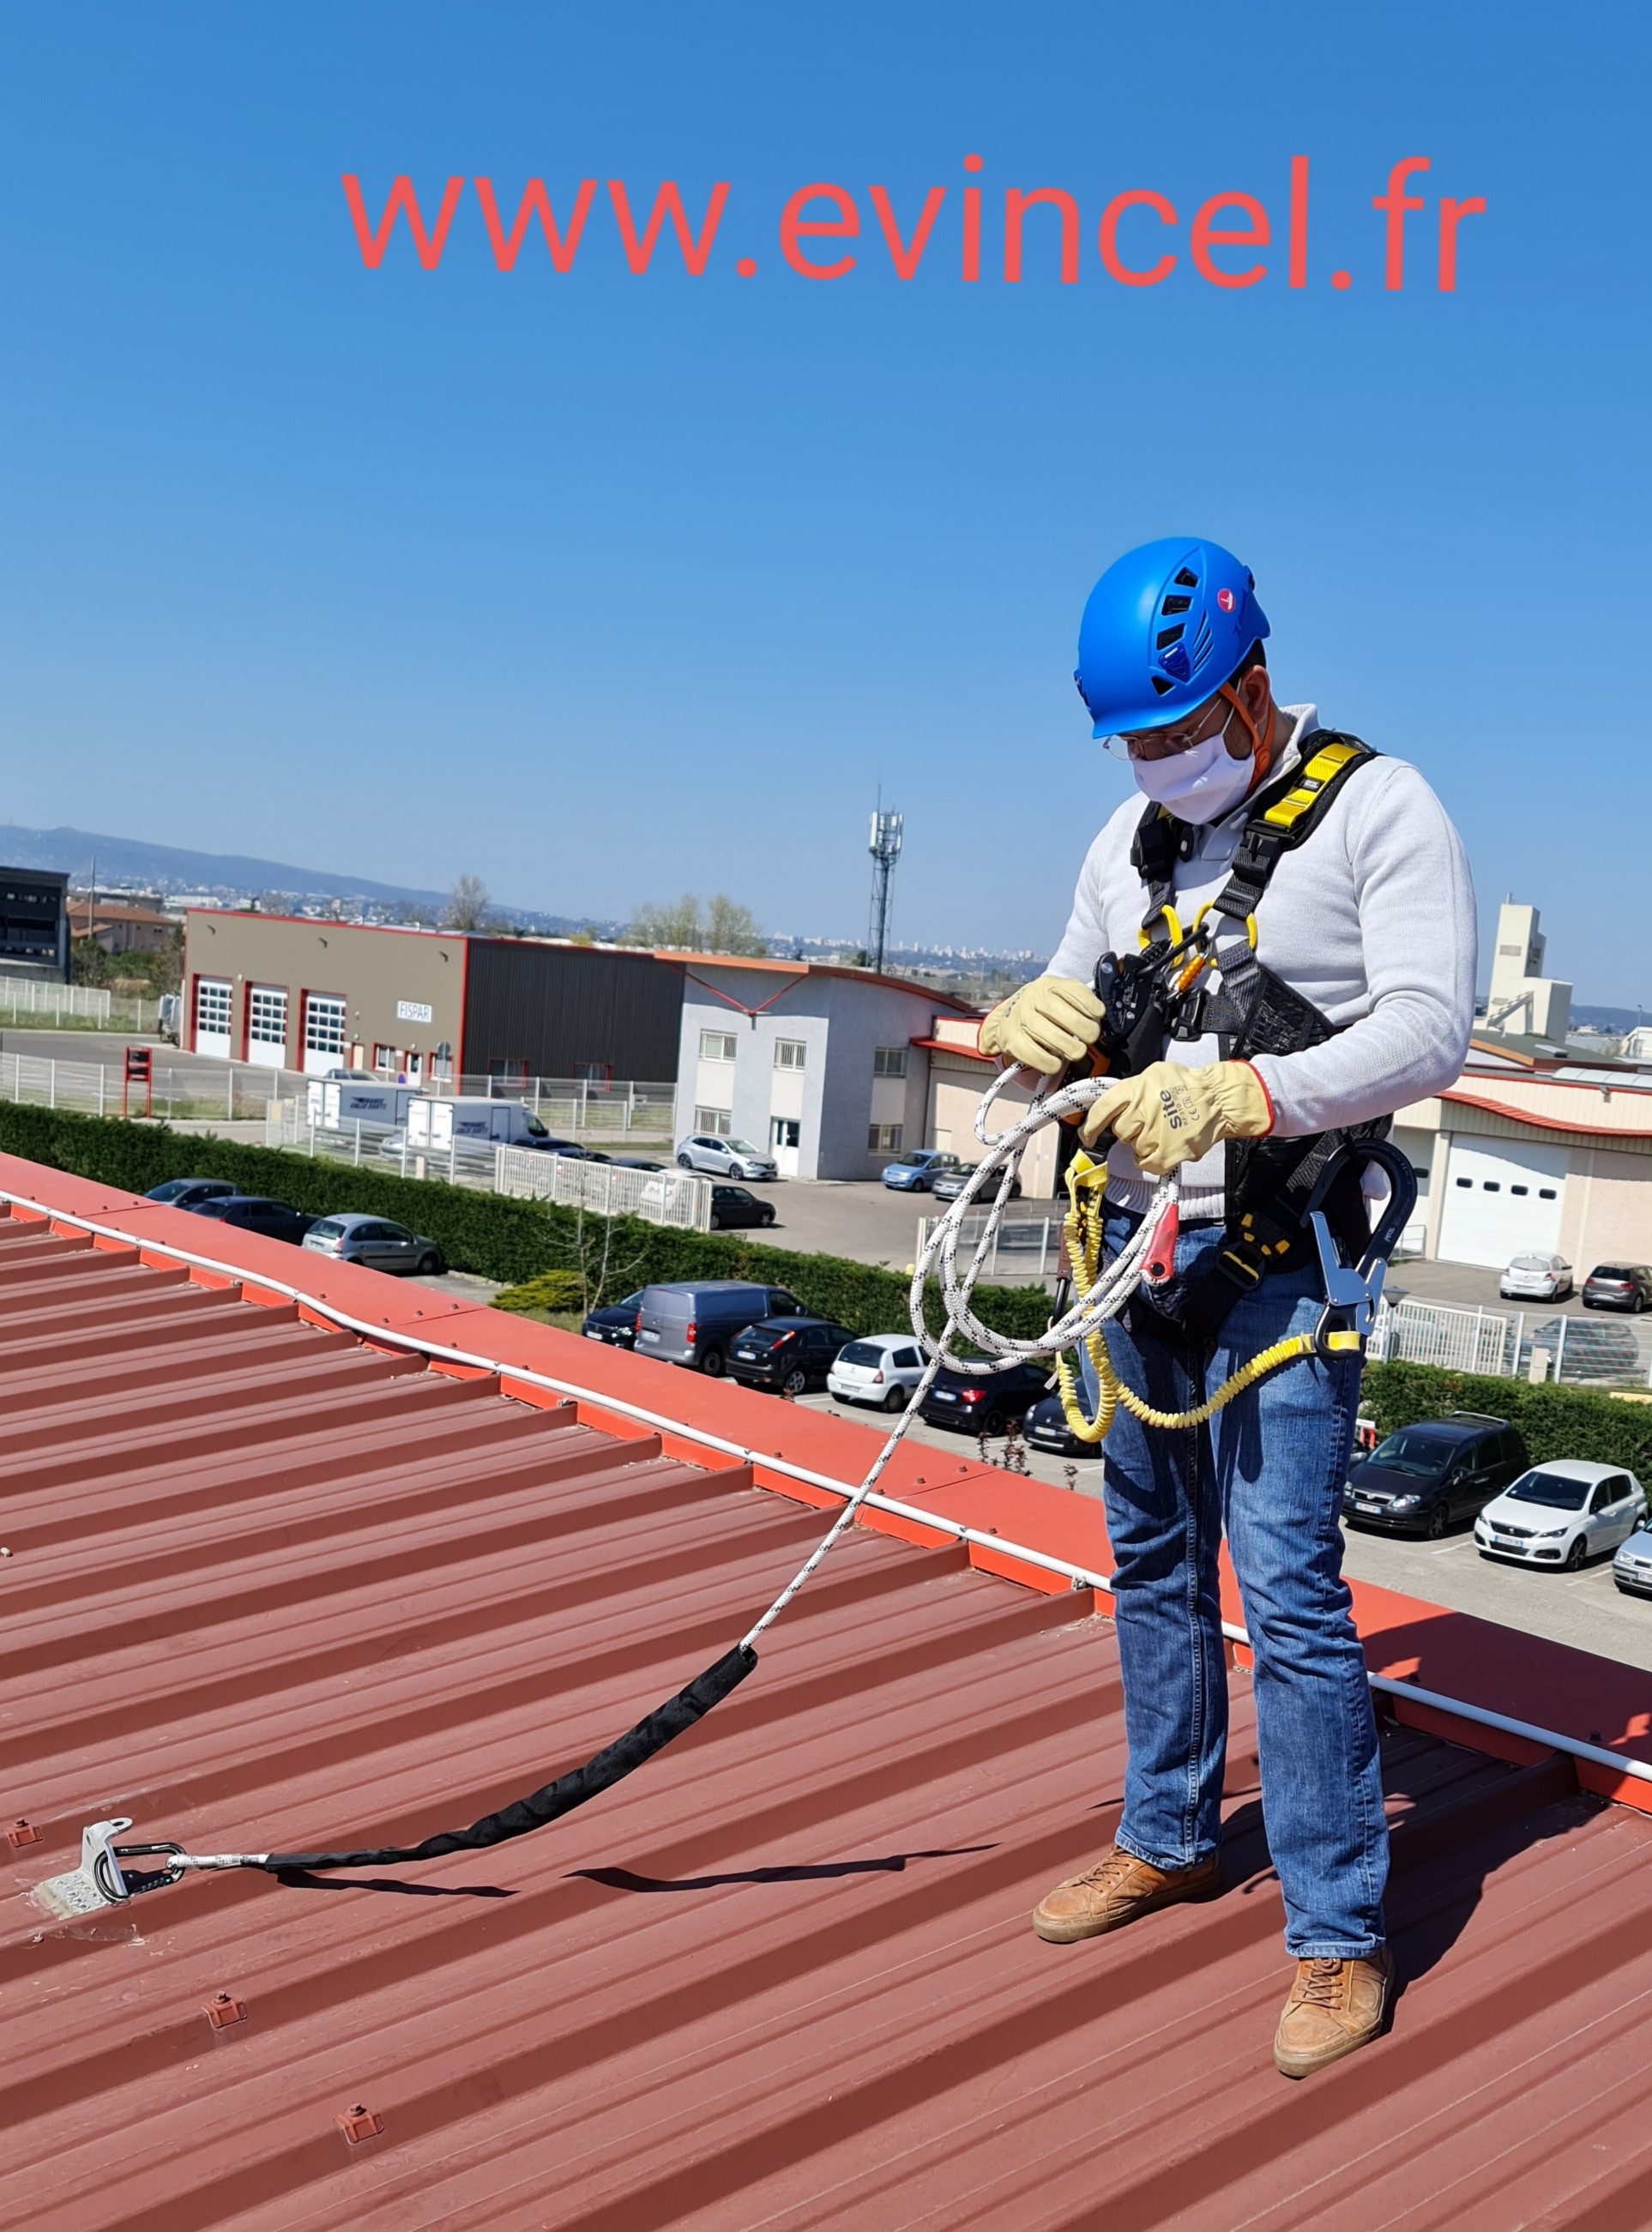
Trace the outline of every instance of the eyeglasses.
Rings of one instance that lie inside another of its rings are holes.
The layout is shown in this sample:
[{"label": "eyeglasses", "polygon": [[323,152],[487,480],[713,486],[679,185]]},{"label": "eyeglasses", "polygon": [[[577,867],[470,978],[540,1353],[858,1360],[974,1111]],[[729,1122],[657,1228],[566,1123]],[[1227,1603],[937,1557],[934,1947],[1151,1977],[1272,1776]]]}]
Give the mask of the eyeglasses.
[{"label": "eyeglasses", "polygon": [[1180,755],[1225,730],[1233,711],[1230,703],[1218,696],[1203,715],[1190,726],[1111,736],[1103,739],[1104,748],[1115,758],[1152,760]]}]

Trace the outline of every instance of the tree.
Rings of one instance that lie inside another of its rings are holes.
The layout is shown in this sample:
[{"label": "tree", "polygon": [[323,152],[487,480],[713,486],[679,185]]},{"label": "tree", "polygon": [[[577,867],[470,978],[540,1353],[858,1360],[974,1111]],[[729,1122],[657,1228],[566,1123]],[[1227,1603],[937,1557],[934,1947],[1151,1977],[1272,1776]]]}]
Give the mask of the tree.
[{"label": "tree", "polygon": [[691,893],[685,893],[676,902],[647,904],[637,909],[625,933],[625,943],[691,951],[703,946],[704,933],[700,900]]},{"label": "tree", "polygon": [[454,931],[472,931],[485,928],[490,918],[489,897],[484,883],[475,874],[463,873],[455,879],[443,917],[444,926]]},{"label": "tree", "polygon": [[716,893],[706,906],[693,893],[685,893],[675,902],[645,905],[637,909],[624,934],[624,942],[670,950],[700,951],[737,955],[767,955],[768,944],[749,909],[733,901],[726,893]]},{"label": "tree", "polygon": [[768,941],[760,930],[750,910],[732,901],[725,893],[714,894],[709,905],[706,936],[707,947],[709,951],[737,955],[767,955]]}]

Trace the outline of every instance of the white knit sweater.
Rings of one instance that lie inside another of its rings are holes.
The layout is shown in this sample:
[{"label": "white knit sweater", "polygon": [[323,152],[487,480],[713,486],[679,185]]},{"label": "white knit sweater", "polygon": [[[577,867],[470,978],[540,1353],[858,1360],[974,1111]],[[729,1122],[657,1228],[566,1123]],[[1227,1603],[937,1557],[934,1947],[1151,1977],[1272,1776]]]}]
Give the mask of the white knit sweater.
[{"label": "white knit sweater", "polygon": [[[1351,775],[1307,841],[1281,857],[1257,914],[1258,958],[1343,1028],[1326,1044],[1287,1056],[1261,1055],[1254,1063],[1273,1103],[1276,1136],[1299,1137],[1390,1113],[1454,1082],[1467,1053],[1474,1011],[1478,934],[1470,869],[1457,833],[1423,776],[1405,761],[1383,756]],[[1046,973],[1089,981],[1103,951],[1134,952],[1148,897],[1129,853],[1146,801],[1135,794],[1113,814],[1086,855],[1066,930]],[[1191,860],[1176,863],[1175,900],[1183,925],[1223,887],[1248,809],[1243,805],[1204,830]],[[1183,1218],[1219,1217],[1222,1212],[1223,1148],[1184,1168]],[[1109,1204],[1142,1210],[1152,1191],[1122,1145],[1110,1157]],[[1316,708],[1306,705],[1280,709],[1295,724],[1278,771],[1297,761],[1296,739],[1318,725]],[[1168,1059],[1196,1066],[1221,1058],[1215,1037],[1169,1046]]]}]

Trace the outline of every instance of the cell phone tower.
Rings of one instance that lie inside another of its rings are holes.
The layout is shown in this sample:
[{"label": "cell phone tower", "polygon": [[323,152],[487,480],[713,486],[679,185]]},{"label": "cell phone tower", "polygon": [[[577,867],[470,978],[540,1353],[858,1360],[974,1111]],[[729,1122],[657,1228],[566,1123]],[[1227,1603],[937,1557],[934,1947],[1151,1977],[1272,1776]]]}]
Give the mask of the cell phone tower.
[{"label": "cell phone tower", "polygon": [[871,816],[869,849],[873,863],[872,889],[867,951],[870,965],[881,974],[884,970],[891,899],[892,874],[902,848],[904,817],[901,814],[884,811],[880,805]]}]

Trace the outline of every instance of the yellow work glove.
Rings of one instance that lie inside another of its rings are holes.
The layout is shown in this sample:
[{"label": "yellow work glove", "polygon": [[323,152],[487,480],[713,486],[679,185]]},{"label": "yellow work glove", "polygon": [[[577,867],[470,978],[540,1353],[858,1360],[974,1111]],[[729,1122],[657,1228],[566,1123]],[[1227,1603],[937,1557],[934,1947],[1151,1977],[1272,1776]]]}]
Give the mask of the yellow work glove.
[{"label": "yellow work glove", "polygon": [[1104,1093],[1092,1106],[1080,1129],[1083,1141],[1091,1146],[1109,1131],[1131,1148],[1138,1168],[1148,1176],[1161,1178],[1184,1162],[1197,1160],[1218,1143],[1232,1138],[1259,1138],[1272,1130],[1273,1107],[1260,1076],[1248,1063],[1229,1061],[1196,1068],[1160,1061]]},{"label": "yellow work glove", "polygon": [[1092,989],[1078,980],[1044,976],[1027,984],[991,1010],[981,1024],[979,1039],[981,1052],[1026,1066],[1051,1076],[1080,1056],[1098,1035],[1104,1009]]}]

